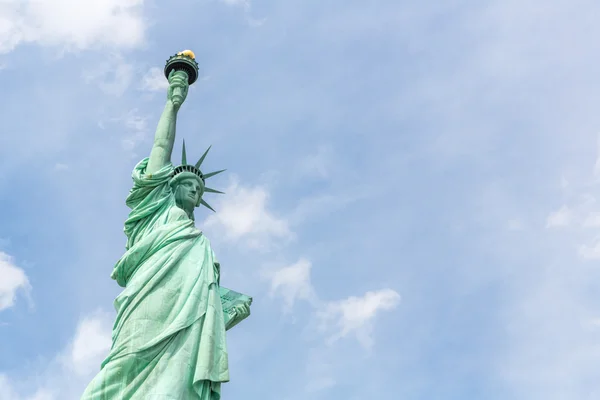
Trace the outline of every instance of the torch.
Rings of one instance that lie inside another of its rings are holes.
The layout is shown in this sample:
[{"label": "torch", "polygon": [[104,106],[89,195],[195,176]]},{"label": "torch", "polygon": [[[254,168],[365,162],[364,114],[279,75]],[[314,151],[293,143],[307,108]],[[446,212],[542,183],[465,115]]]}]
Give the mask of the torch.
[{"label": "torch", "polygon": [[[172,70],[186,75],[189,85],[191,85],[198,79],[198,64],[195,60],[195,54],[190,50],[184,50],[170,57],[166,62],[164,70],[165,77],[168,77]],[[173,95],[174,102],[181,104],[183,97],[181,88],[174,88]]]}]

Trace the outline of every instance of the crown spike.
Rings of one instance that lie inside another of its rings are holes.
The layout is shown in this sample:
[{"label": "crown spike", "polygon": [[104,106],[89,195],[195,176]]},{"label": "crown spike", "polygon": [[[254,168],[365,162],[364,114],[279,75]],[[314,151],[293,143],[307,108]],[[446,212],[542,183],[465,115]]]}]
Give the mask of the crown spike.
[{"label": "crown spike", "polygon": [[200,203],[206,207],[214,212],[216,212],[209,204],[204,201],[204,199],[200,199]]},{"label": "crown spike", "polygon": [[182,165],[186,165],[187,163],[186,150],[185,145],[185,141],[183,138],[182,155]]},{"label": "crown spike", "polygon": [[224,170],[221,170],[205,174],[203,174],[204,179],[208,179],[209,178],[225,171],[226,171],[226,169],[222,169]]},{"label": "crown spike", "polygon": [[198,161],[195,166],[199,169],[205,158],[212,146],[212,145],[207,148],[207,149]]},{"label": "crown spike", "polygon": [[226,193],[207,187],[205,187],[204,190],[204,192],[219,194],[224,194]]}]

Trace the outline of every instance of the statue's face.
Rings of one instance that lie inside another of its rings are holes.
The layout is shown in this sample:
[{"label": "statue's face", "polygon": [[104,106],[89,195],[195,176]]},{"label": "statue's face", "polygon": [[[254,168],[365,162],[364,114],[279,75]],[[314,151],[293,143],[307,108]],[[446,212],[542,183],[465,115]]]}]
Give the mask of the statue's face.
[{"label": "statue's face", "polygon": [[175,193],[176,202],[178,206],[188,211],[193,211],[195,207],[198,203],[202,194],[202,188],[200,183],[197,179],[191,178],[183,178],[178,184]]}]

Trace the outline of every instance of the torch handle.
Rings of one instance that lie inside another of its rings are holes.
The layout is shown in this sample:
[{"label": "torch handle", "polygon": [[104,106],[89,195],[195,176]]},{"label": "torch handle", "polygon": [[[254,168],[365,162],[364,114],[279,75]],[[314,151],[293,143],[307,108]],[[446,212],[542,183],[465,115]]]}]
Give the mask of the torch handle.
[{"label": "torch handle", "polygon": [[[179,106],[184,102],[183,88],[179,86],[177,86],[173,88],[172,96],[172,100],[175,105]],[[188,82],[188,75],[185,70],[176,70],[173,75],[179,75],[183,78],[186,83]]]}]

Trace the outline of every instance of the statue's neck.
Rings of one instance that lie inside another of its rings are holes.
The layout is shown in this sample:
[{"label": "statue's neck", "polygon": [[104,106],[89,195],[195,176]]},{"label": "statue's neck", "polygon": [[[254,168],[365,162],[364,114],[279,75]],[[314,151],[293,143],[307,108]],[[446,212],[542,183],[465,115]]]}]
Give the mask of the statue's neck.
[{"label": "statue's neck", "polygon": [[186,213],[191,220],[194,221],[195,221],[194,212],[192,211],[190,212],[186,211]]},{"label": "statue's neck", "polygon": [[184,211],[187,215],[192,221],[195,221],[194,215],[194,211],[192,210],[188,210],[180,205],[176,202],[176,206]]},{"label": "statue's neck", "polygon": [[195,221],[194,215],[194,211],[193,210],[189,211],[184,209],[184,210],[188,216],[192,221]]}]

